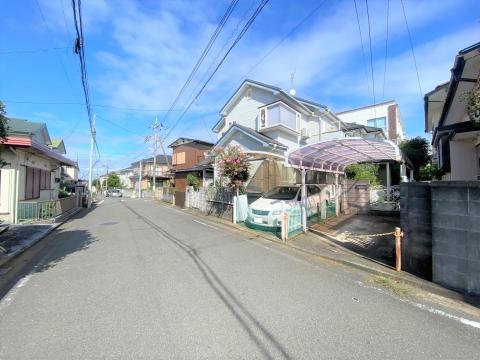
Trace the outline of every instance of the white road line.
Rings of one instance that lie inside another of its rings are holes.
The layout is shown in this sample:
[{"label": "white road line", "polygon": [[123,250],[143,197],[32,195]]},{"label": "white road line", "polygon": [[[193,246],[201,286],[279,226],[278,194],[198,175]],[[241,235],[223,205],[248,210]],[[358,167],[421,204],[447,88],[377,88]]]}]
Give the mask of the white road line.
[{"label": "white road line", "polygon": [[212,228],[216,230],[220,230],[219,229],[211,225],[205,223],[201,221],[193,219],[193,221],[208,227]]},{"label": "white road line", "polygon": [[414,303],[407,301],[408,302],[416,307],[434,314],[446,317],[447,318],[460,322],[465,325],[480,329],[480,322],[478,322],[466,319],[465,318],[450,314],[444,311],[418,303]]},{"label": "white road line", "polygon": [[97,204],[100,205],[104,202],[104,199],[102,200]]},{"label": "white road line", "polygon": [[23,286],[25,286],[30,279],[32,275],[30,274],[23,278],[19,281],[17,283],[7,294],[0,302],[0,313],[4,310],[12,303],[18,292]]}]

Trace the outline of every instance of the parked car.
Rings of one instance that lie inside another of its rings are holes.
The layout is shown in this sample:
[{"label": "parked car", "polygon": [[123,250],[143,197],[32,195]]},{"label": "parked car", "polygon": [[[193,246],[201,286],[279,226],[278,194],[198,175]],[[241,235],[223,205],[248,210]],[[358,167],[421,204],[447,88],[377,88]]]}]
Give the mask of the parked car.
[{"label": "parked car", "polygon": [[[247,220],[251,223],[261,225],[267,227],[275,227],[280,226],[282,219],[282,207],[284,206],[286,210],[293,207],[300,206],[301,196],[301,185],[290,185],[288,186],[279,186],[264,194],[258,199],[249,205],[249,212]],[[327,185],[307,185],[307,217],[317,214],[317,205],[321,200],[321,190]]]},{"label": "parked car", "polygon": [[107,196],[114,197],[122,197],[122,193],[121,190],[117,189],[113,189],[108,191]]}]

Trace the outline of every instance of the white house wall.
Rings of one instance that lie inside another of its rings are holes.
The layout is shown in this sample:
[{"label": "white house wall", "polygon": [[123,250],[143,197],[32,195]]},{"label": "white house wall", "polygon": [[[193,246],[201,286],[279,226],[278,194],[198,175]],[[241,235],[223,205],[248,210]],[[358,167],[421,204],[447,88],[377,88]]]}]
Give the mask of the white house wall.
[{"label": "white house wall", "polygon": [[246,98],[246,91],[243,92],[237,102],[233,104],[230,111],[225,118],[225,124],[218,134],[219,138],[226,132],[231,125],[235,122],[240,125],[246,126],[255,130],[258,130],[258,121],[259,107],[274,102],[278,100],[272,93],[262,89],[251,87],[251,98]]},{"label": "white house wall", "polygon": [[475,149],[475,139],[466,139],[464,140],[456,140],[450,141],[450,153],[451,171],[449,180],[477,180],[477,171],[478,161]]}]

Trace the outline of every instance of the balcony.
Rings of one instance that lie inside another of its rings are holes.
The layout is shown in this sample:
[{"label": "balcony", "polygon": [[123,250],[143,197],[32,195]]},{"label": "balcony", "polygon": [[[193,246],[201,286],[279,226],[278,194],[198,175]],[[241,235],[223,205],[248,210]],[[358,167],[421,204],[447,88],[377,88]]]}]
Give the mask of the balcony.
[{"label": "balcony", "polygon": [[263,106],[259,108],[259,121],[258,128],[260,132],[279,127],[283,128],[283,129],[298,135],[300,131],[300,113],[297,112],[292,108],[280,101],[275,103]]},{"label": "balcony", "polygon": [[[168,170],[157,169],[155,175],[158,179],[162,177],[167,178],[169,177],[168,172]],[[142,169],[142,177],[153,177],[153,169]],[[129,177],[132,178],[138,178],[139,174],[139,169],[137,168],[132,171]]]}]

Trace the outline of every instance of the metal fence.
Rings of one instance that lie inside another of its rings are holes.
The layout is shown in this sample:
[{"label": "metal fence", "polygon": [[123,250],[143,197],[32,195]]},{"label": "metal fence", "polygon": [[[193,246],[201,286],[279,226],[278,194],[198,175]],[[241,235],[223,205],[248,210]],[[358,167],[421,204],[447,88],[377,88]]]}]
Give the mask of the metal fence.
[{"label": "metal fence", "polygon": [[396,185],[392,186],[388,189],[387,187],[380,185],[370,187],[370,205],[372,209],[393,210],[400,210],[400,186]]},{"label": "metal fence", "polygon": [[218,187],[210,186],[205,188],[205,197],[207,201],[216,202],[227,204],[233,204],[233,199],[235,195],[235,192],[231,189],[224,187]]},{"label": "metal fence", "polygon": [[28,201],[19,202],[17,210],[17,221],[36,220],[52,220],[78,207],[79,203],[77,196],[73,196],[56,200],[40,201],[36,202]]}]

